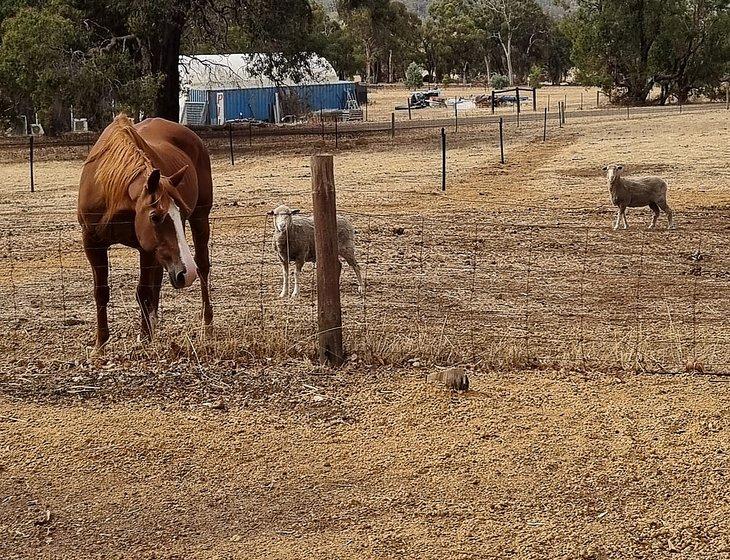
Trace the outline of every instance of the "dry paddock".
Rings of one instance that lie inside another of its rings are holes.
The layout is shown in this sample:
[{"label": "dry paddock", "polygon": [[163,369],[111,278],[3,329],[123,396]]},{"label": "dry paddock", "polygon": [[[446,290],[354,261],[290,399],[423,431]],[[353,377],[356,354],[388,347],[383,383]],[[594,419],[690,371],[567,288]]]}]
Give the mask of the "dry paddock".
[{"label": "dry paddock", "polygon": [[[73,207],[84,147],[41,151],[36,169],[37,193],[29,194],[25,153],[2,151],[0,317],[0,558],[729,558],[730,387],[724,374],[730,370],[730,266],[729,113],[716,107],[640,115],[571,116],[562,130],[552,121],[544,144],[539,121],[506,124],[507,164],[499,165],[496,128],[492,123],[448,129],[448,182],[442,194],[437,131],[426,129],[343,137],[335,155],[338,205],[357,225],[359,256],[368,280],[364,297],[357,294],[352,272],[343,268],[344,337],[352,358],[343,372],[330,372],[311,365],[315,313],[312,269],[305,268],[302,298],[279,301],[279,271],[270,248],[271,225],[264,212],[282,202],[310,209],[309,156],[334,147],[314,137],[261,139],[251,147],[238,146],[235,167],[218,146],[213,153],[216,194],[212,243],[215,328],[204,334],[198,327],[198,292],[164,289],[160,332],[152,345],[137,343],[134,254],[120,247],[112,254],[112,341],[104,356],[90,355],[94,318],[90,274],[79,247]],[[647,231],[648,210],[629,212],[630,230],[615,232],[601,165],[620,160],[631,172],[660,174],[668,181],[678,229]],[[423,375],[435,366],[464,363],[471,367],[472,392],[453,396],[423,382]]]}]

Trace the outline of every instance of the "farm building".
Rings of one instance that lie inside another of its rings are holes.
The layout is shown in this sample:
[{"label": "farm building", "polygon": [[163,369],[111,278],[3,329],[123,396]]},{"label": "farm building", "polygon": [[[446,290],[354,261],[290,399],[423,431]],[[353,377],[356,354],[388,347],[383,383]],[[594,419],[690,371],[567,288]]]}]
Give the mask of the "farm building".
[{"label": "farm building", "polygon": [[313,55],[309,61],[310,73],[297,81],[287,75],[277,76],[272,80],[255,69],[261,67],[262,55],[252,54],[230,54],[226,55],[200,55],[180,57],[179,68],[181,89],[180,110],[180,122],[187,124],[222,124],[238,120],[253,120],[271,122],[288,121],[315,111],[358,111],[354,82],[340,80],[331,64],[323,58]]}]

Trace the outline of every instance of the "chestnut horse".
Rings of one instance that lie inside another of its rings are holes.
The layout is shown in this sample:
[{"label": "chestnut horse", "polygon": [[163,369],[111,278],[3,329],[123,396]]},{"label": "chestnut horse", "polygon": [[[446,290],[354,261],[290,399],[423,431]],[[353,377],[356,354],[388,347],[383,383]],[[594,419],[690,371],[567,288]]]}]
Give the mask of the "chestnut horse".
[{"label": "chestnut horse", "polygon": [[[212,309],[209,298],[208,281],[210,267],[208,247],[209,233],[209,215],[212,204],[212,181],[209,155],[200,138],[184,126],[160,118],[148,119],[136,125],[124,115],[119,115],[104,131],[89,153],[81,175],[77,213],[82,229],[84,251],[92,267],[97,316],[96,347],[102,347],[109,338],[107,311],[110,291],[108,280],[109,273],[108,250],[111,245],[119,243],[136,249],[140,252],[140,275],[136,295],[141,311],[141,334],[149,339],[153,336],[164,268],[174,288],[188,287],[199,275],[201,282],[204,324],[212,323]],[[186,219],[190,223],[195,250],[194,260],[185,238],[184,227]]]}]

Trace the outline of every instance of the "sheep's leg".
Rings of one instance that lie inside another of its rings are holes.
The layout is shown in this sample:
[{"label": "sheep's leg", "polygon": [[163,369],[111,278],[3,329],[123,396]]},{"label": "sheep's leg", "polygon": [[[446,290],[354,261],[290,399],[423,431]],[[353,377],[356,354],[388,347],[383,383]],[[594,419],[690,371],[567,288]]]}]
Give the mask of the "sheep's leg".
[{"label": "sheep's leg", "polygon": [[287,296],[289,292],[289,263],[284,261],[283,260],[281,264],[282,268],[282,289],[279,297],[283,298]]},{"label": "sheep's leg", "polygon": [[613,227],[614,230],[618,230],[621,224],[622,214],[622,212],[620,208],[617,211],[616,218]]},{"label": "sheep's leg", "polygon": [[657,221],[659,217],[660,212],[659,207],[656,202],[651,202],[650,201],[649,206],[653,214],[652,220],[649,229],[653,229],[656,227]]},{"label": "sheep's leg", "polygon": [[664,211],[667,216],[668,222],[668,229],[674,229],[673,212],[668,205],[666,201],[662,201],[657,205]]},{"label": "sheep's leg", "polygon": [[292,293],[292,297],[297,297],[299,294],[299,278],[304,262],[296,262],[295,266],[294,275],[294,289]]},{"label": "sheep's leg", "polygon": [[361,293],[363,292],[363,285],[360,267],[356,260],[354,255],[354,251],[350,250],[345,250],[347,251],[343,251],[342,256],[348,264],[353,270],[356,276],[358,285],[358,292]]},{"label": "sheep's leg", "polygon": [[626,206],[622,206],[621,209],[621,216],[623,220],[623,229],[628,229],[628,224],[626,214]]}]

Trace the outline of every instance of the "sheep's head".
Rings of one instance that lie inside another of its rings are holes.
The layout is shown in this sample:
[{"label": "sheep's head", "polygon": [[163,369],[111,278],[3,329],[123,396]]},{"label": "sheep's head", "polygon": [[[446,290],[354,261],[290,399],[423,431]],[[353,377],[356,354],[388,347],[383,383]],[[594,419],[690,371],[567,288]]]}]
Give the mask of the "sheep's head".
[{"label": "sheep's head", "polygon": [[299,213],[300,209],[292,209],[285,205],[281,205],[273,210],[268,212],[269,215],[274,217],[274,227],[276,232],[282,232],[288,228],[291,224],[292,216]]},{"label": "sheep's head", "polygon": [[607,172],[607,177],[609,184],[613,184],[615,180],[617,180],[621,175],[624,169],[624,165],[614,164],[609,165],[605,166],[604,165],[603,170]]}]

